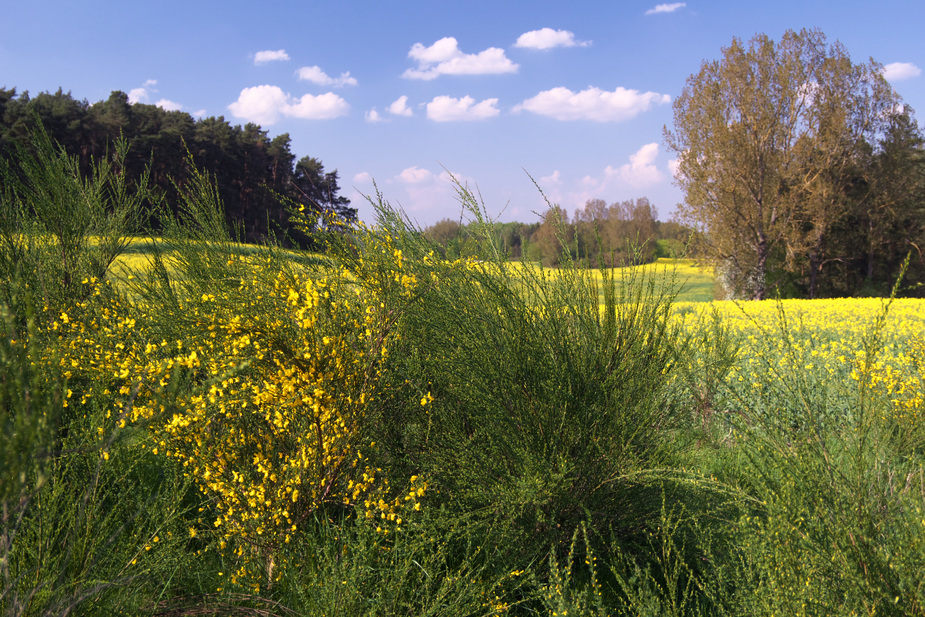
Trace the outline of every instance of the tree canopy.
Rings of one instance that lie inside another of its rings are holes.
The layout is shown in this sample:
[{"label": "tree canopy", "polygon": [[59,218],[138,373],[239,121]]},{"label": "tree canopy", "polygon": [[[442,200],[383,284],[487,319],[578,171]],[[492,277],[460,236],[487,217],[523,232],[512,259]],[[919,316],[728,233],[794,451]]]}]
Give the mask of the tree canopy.
[{"label": "tree canopy", "polygon": [[[189,180],[188,154],[197,168],[215,178],[229,224],[240,228],[247,242],[261,242],[274,235],[305,240],[290,223],[286,202],[297,203],[318,214],[317,219],[333,216],[348,221],[356,220],[356,210],[349,207],[349,200],[341,195],[337,171],[326,172],[320,159],[306,155],[297,161],[290,149],[291,140],[287,132],[272,138],[258,125],[233,126],[221,116],[196,119],[183,111],[167,111],[153,105],[130,103],[126,93],[114,91],[108,99],[93,104],[77,100],[60,89],[54,93],[41,93],[32,98],[27,91],[17,95],[16,89],[0,88],[0,156],[12,156],[14,143],[28,143],[36,120],[71,156],[77,156],[84,171],[106,155],[117,138],[123,137],[132,145],[124,160],[130,175],[138,177],[150,166],[150,183],[169,207],[177,203],[176,194]],[[156,212],[149,208],[149,221],[155,228],[158,222]]]},{"label": "tree canopy", "polygon": [[[911,196],[922,191],[922,184],[887,182],[878,169],[889,162],[920,160],[921,144],[911,110],[903,106],[882,75],[882,67],[872,60],[855,65],[841,43],[828,44],[820,30],[787,31],[778,43],[761,33],[752,38],[747,47],[738,38],[722,51],[722,59],[703,63],[700,72],[691,76],[674,104],[674,128],[664,132],[668,146],[678,154],[677,182],[686,196],[679,209],[682,218],[705,233],[712,256],[716,259],[732,292],[760,300],[773,286],[796,295],[850,294],[875,284],[874,272],[887,279],[896,275],[895,264],[885,267],[892,254],[911,247],[921,229],[921,218],[900,237],[891,237],[889,250],[884,245],[884,228],[896,227],[887,220],[902,211],[906,217]],[[897,142],[899,127],[904,126],[908,137]],[[866,220],[867,232],[859,228]]]}]

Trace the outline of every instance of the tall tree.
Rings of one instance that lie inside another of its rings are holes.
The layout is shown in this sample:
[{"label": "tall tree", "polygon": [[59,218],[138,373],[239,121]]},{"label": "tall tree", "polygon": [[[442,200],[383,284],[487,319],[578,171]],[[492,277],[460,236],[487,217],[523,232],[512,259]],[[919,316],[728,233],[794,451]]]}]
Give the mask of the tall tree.
[{"label": "tall tree", "polygon": [[319,218],[319,224],[324,224],[323,217],[333,215],[347,221],[356,221],[356,209],[349,207],[350,199],[337,195],[340,189],[338,171],[325,172],[322,162],[314,157],[306,156],[299,160],[294,169],[291,183],[294,189],[293,198],[304,206],[317,214]]},{"label": "tall tree", "polygon": [[678,182],[686,196],[679,209],[683,219],[706,233],[712,256],[720,262],[734,291],[758,299],[765,298],[769,287],[769,273],[808,258],[811,280],[824,262],[828,232],[846,212],[845,178],[850,174],[895,101],[877,63],[853,64],[841,44],[829,46],[820,30],[787,31],[777,44],[764,34],[754,36],[747,49],[738,38],[722,51],[722,60],[703,63],[700,72],[688,79],[682,95],[674,102],[674,130],[664,129],[667,145],[679,155]]}]

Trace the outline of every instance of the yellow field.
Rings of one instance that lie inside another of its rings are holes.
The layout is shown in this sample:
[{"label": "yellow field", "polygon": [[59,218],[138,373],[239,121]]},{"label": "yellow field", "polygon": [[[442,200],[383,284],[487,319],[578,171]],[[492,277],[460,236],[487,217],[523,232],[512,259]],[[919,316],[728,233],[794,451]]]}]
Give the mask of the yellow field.
[{"label": "yellow field", "polygon": [[[925,299],[898,299],[891,302],[877,298],[849,298],[843,299],[695,303],[679,302],[674,307],[674,316],[690,334],[708,334],[717,317],[727,330],[730,339],[738,348],[735,361],[728,379],[733,385],[760,392],[780,385],[782,375],[792,380],[820,383],[867,383],[871,389],[888,397],[893,402],[893,413],[898,421],[917,423],[923,415],[923,380],[925,376]],[[702,348],[694,361],[703,370],[709,370],[704,364],[711,350]],[[877,354],[868,361],[868,350]],[[869,346],[878,341],[876,348]]]},{"label": "yellow field", "polygon": [[[618,282],[634,277],[640,278],[645,275],[654,276],[657,284],[662,282],[673,283],[678,289],[678,300],[686,302],[705,302],[713,300],[714,286],[714,277],[712,267],[691,259],[681,259],[659,258],[654,263],[620,268],[609,269]],[[601,282],[603,278],[603,269],[591,269],[597,282]],[[546,271],[555,275],[560,269],[551,268]],[[523,267],[519,262],[513,262],[513,267]],[[603,296],[600,302],[603,306]]]}]

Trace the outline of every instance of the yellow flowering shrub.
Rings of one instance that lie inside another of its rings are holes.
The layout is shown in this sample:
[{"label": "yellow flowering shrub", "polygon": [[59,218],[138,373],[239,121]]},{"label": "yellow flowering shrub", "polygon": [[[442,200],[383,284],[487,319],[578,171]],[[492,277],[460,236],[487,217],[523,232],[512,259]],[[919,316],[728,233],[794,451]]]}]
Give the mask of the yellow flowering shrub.
[{"label": "yellow flowering shrub", "polygon": [[[366,414],[377,391],[381,361],[389,352],[392,319],[379,302],[350,283],[347,273],[334,271],[316,275],[290,268],[279,270],[276,261],[240,257],[231,259],[240,277],[236,285],[216,284],[214,292],[177,300],[174,307],[133,305],[98,281],[86,280],[90,296],[105,295],[104,306],[81,319],[64,314],[52,322],[67,347],[59,362],[68,375],[93,377],[98,386],[88,386],[79,393],[82,403],[97,393],[113,401],[104,421],[117,426],[148,425],[149,439],[141,445],[177,461],[196,482],[213,507],[214,518],[199,523],[213,530],[221,547],[240,561],[233,581],[271,579],[282,549],[312,514],[324,508],[353,508],[384,533],[401,525],[403,513],[417,511],[428,484],[414,476],[406,492],[395,495],[385,474],[368,461],[375,444],[366,430]],[[182,336],[165,338],[166,323]]]}]

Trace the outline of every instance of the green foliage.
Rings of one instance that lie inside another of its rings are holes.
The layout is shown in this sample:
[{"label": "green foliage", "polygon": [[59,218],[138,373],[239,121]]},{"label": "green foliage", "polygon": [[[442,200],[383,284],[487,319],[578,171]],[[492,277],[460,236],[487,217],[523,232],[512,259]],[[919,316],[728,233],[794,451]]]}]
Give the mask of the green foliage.
[{"label": "green foliage", "polygon": [[89,175],[81,174],[78,160],[53,143],[41,125],[36,125],[30,137],[29,148],[21,144],[14,165],[0,160],[0,280],[0,299],[8,306],[26,307],[24,303],[14,301],[13,294],[23,290],[43,299],[44,312],[57,316],[56,311],[78,301],[82,292],[81,281],[90,278],[104,278],[113,262],[125,248],[131,235],[138,231],[142,204],[149,197],[146,174],[133,184],[126,176],[124,162],[129,147],[125,141],[117,141],[113,157],[95,162]]},{"label": "green foliage", "polygon": [[[376,203],[382,225],[333,254],[344,262],[361,285],[368,286],[395,315],[399,346],[390,352],[384,378],[390,379],[392,396],[382,402],[383,463],[419,473],[435,484],[439,500],[456,513],[478,512],[488,520],[505,520],[511,534],[506,542],[515,563],[539,560],[552,543],[565,542],[588,515],[596,525],[613,526],[630,534],[655,511],[644,486],[633,478],[642,469],[669,464],[673,442],[666,437],[674,419],[665,404],[667,376],[674,360],[676,334],[668,323],[671,287],[659,288],[640,271],[638,280],[603,278],[604,311],[600,311],[598,282],[593,273],[570,263],[554,275],[525,263],[520,269],[508,267],[503,251],[473,196],[464,190],[459,195],[476,221],[468,243],[478,243],[478,259],[448,260],[383,201]],[[410,297],[397,280],[393,252],[401,252],[402,276],[413,276],[418,284]],[[373,250],[386,237],[393,251]],[[418,399],[433,396],[433,402],[422,406]]]}]

